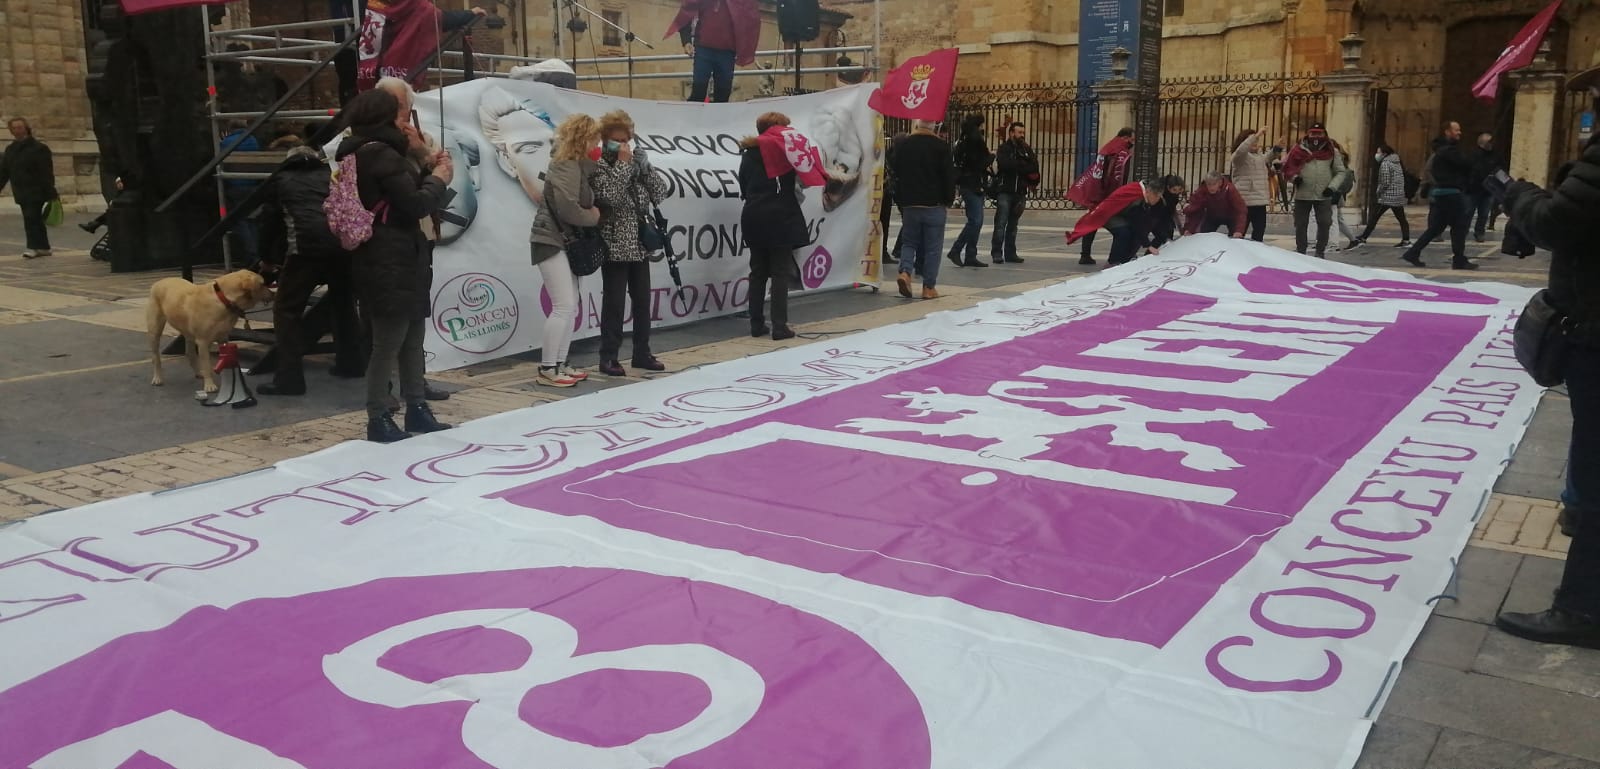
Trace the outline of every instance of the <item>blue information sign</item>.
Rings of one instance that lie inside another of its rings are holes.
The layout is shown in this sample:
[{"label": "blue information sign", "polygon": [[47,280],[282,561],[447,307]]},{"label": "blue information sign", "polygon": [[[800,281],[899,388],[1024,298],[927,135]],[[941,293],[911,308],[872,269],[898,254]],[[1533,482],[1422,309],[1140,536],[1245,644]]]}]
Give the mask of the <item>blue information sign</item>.
[{"label": "blue information sign", "polygon": [[[1153,89],[1160,77],[1160,57],[1163,9],[1161,0],[1081,0],[1080,5],[1078,78],[1080,82],[1098,83],[1111,78],[1111,54],[1118,46],[1131,52],[1127,77]],[[1091,163],[1102,141],[1101,132],[1097,99],[1085,99],[1081,104],[1076,137],[1076,173],[1081,173]],[[1135,160],[1136,168],[1153,167],[1153,156],[1155,144],[1154,109],[1141,110],[1140,117],[1149,117],[1149,125],[1134,126],[1138,132]],[[1112,132],[1123,126],[1107,127]]]}]

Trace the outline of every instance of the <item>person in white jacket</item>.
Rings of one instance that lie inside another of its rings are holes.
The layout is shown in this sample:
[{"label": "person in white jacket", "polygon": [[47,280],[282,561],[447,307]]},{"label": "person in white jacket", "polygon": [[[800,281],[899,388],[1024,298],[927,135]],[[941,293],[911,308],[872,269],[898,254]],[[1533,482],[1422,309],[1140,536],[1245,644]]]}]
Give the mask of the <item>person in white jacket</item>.
[{"label": "person in white jacket", "polygon": [[1274,154],[1270,147],[1264,147],[1262,143],[1266,135],[1266,128],[1255,130],[1246,130],[1237,136],[1232,145],[1234,149],[1230,166],[1230,174],[1234,185],[1247,206],[1247,228],[1251,239],[1261,243],[1264,239],[1268,210],[1272,197],[1269,166]]}]

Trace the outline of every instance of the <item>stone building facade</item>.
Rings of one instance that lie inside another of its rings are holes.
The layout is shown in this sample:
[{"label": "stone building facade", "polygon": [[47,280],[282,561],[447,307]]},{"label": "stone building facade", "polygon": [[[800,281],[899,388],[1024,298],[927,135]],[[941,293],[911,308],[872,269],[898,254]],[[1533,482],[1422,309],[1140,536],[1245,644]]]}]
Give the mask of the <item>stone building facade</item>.
[{"label": "stone building facade", "polygon": [[[84,86],[87,71],[85,33],[81,5],[74,0],[0,0],[0,118],[27,117],[37,136],[53,149],[58,189],[66,197],[75,198],[81,194],[98,197],[97,146],[92,132],[89,103]],[[4,210],[11,211],[9,187],[4,194]]]}]

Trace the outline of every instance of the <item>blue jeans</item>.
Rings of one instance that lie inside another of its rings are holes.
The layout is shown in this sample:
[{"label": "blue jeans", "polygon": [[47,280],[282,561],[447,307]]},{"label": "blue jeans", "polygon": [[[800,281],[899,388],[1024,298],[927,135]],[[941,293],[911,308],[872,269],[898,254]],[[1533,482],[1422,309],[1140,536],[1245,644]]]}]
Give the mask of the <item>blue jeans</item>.
[{"label": "blue jeans", "polygon": [[942,207],[920,208],[907,207],[901,210],[903,244],[900,252],[899,273],[910,275],[916,271],[917,256],[919,251],[927,256],[920,264],[924,289],[936,287],[941,262],[939,256],[942,252],[945,226],[947,219],[947,209]]},{"label": "blue jeans", "polygon": [[735,51],[725,50],[695,46],[691,94],[688,101],[700,103],[706,100],[708,82],[714,81],[712,101],[718,103],[725,103],[729,101],[733,85],[733,76],[735,65]]},{"label": "blue jeans", "polygon": [[1012,193],[1002,193],[997,196],[996,208],[991,245],[991,260],[995,262],[1017,258],[1017,226],[1025,209],[1025,199],[1023,195]]},{"label": "blue jeans", "polygon": [[[1583,346],[1573,349],[1565,372],[1573,420],[1570,449],[1569,490],[1581,506],[1587,500],[1600,499],[1600,347]],[[1555,604],[1558,608],[1600,618],[1600,521],[1591,505],[1588,509],[1578,508],[1577,531],[1570,547],[1562,581],[1556,595]]]},{"label": "blue jeans", "polygon": [[963,187],[960,191],[966,214],[966,223],[951,251],[951,255],[960,255],[964,252],[965,261],[976,261],[977,248],[984,220],[984,195],[976,189]]}]

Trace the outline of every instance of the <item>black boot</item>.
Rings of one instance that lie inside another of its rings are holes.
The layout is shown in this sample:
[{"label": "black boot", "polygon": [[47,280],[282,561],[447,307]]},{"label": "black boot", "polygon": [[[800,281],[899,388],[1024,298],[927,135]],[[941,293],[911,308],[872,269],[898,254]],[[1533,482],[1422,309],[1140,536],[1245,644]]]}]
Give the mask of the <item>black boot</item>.
[{"label": "black boot", "polygon": [[759,338],[771,333],[771,328],[762,320],[752,318],[751,323],[751,336],[754,338]]},{"label": "black boot", "polygon": [[406,432],[419,434],[436,432],[451,429],[452,425],[439,422],[435,417],[430,406],[425,402],[407,405],[405,412],[405,428]]},{"label": "black boot", "polygon": [[1600,649],[1600,619],[1553,608],[1542,613],[1501,613],[1496,620],[1496,625],[1502,630],[1514,636],[1541,643],[1559,644]]},{"label": "black boot", "polygon": [[391,415],[386,413],[380,417],[369,417],[367,428],[367,440],[378,443],[393,443],[413,437],[398,426]]}]

